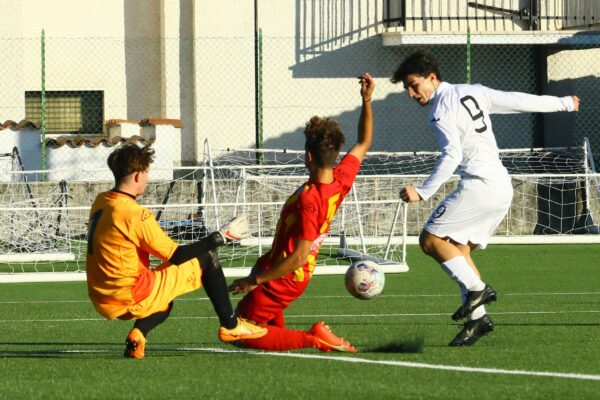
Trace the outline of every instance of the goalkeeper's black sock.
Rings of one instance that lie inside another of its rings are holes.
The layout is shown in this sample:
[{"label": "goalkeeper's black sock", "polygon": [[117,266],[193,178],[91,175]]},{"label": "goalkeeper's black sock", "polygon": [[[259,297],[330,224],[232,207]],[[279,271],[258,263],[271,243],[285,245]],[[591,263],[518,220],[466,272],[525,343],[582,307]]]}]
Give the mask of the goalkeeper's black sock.
[{"label": "goalkeeper's black sock", "polygon": [[202,276],[202,283],[207,294],[220,321],[220,325],[228,329],[236,328],[237,324],[237,318],[234,313],[229,296],[225,277],[217,258],[216,263],[219,265],[215,266],[214,264],[209,266],[214,260],[210,262],[201,263],[203,271]]},{"label": "goalkeeper's black sock", "polygon": [[157,326],[164,322],[169,316],[173,307],[173,302],[170,302],[167,310],[155,313],[147,317],[139,319],[134,323],[134,327],[140,330],[145,337],[147,337],[148,333]]},{"label": "goalkeeper's black sock", "polygon": [[224,244],[223,236],[218,232],[214,232],[201,241],[189,245],[179,246],[169,261],[174,264],[178,265],[193,258],[198,258],[202,272],[202,283],[207,294],[220,320],[220,325],[228,329],[231,329],[237,326],[237,318],[235,317],[228,293],[227,284],[218,258],[218,254],[216,248]]},{"label": "goalkeeper's black sock", "polygon": [[177,246],[177,248],[169,260],[169,262],[175,265],[179,265],[194,258],[199,258],[208,252],[215,249],[224,244],[223,236],[218,232],[213,232],[205,238],[199,241],[190,244]]}]

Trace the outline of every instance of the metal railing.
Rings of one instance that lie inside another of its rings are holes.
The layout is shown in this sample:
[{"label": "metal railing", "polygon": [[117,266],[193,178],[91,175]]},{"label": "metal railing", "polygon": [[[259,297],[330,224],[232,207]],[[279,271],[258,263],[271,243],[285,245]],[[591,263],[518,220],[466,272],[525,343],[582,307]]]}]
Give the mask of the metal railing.
[{"label": "metal railing", "polygon": [[[512,0],[500,0],[458,1],[454,0],[422,2],[414,0],[385,0],[384,25],[388,28],[411,31],[419,30],[434,31],[451,31],[459,27],[482,30],[513,31],[553,31],[572,28],[598,29],[596,16],[600,11],[600,5],[593,1],[573,0],[568,1],[556,0],[530,0],[526,1]],[[480,23],[492,23],[486,25]]]}]

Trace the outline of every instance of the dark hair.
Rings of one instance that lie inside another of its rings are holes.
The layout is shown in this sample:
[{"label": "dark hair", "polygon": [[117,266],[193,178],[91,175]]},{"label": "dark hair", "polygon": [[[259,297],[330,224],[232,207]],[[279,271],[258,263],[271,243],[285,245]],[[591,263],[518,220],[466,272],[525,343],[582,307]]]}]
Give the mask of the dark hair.
[{"label": "dark hair", "polygon": [[115,178],[115,181],[118,183],[125,177],[132,173],[146,171],[154,160],[154,150],[148,146],[142,147],[132,143],[126,143],[115,150],[109,155],[107,163]]},{"label": "dark hair", "polygon": [[423,77],[427,76],[431,73],[435,73],[439,81],[442,80],[437,61],[432,54],[424,50],[418,50],[407,57],[399,66],[390,80],[395,84],[404,81],[408,75],[413,74]]},{"label": "dark hair", "polygon": [[307,123],[304,131],[305,137],[305,150],[311,153],[318,166],[325,167],[334,167],[341,148],[345,141],[345,139],[338,123],[332,119],[313,116]]}]

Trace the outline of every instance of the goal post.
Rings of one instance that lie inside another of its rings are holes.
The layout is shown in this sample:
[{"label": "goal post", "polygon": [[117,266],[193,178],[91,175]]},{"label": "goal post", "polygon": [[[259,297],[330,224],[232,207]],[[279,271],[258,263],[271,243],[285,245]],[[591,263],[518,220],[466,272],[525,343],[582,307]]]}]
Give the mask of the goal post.
[{"label": "goal post", "polygon": [[[176,182],[150,182],[140,203],[155,213],[162,228],[177,242],[184,243],[202,239],[209,232],[216,230],[222,222],[242,212],[248,215],[252,239],[243,240],[240,244],[223,246],[218,253],[227,276],[245,276],[260,255],[264,254],[271,245],[282,206],[289,195],[306,180],[307,176],[290,174],[290,166],[281,167],[208,165],[189,169],[183,168]],[[91,184],[71,183],[66,188],[70,201],[61,203],[61,185],[45,182],[44,185],[32,185],[32,191],[37,203],[35,207],[27,204],[22,186],[13,184],[12,189],[24,199],[19,206],[15,203],[0,205],[0,224],[13,227],[12,231],[4,230],[0,237],[0,273],[15,274],[22,272],[80,272],[85,270],[85,258],[89,209],[96,193],[110,188],[110,182],[92,184],[94,190],[89,190]],[[369,179],[359,176],[353,189],[342,204],[320,251],[315,270],[316,275],[345,273],[350,263],[358,258],[378,258],[383,265],[384,272],[402,272],[408,270],[405,257],[406,245],[402,235],[406,231],[393,225],[405,219],[404,208],[399,207],[398,199],[393,196],[383,196],[369,187]],[[217,202],[198,203],[198,186],[193,176],[208,176],[210,180],[204,185],[205,197]],[[36,248],[17,247],[23,241],[38,243]],[[198,173],[198,169],[212,169],[211,173]],[[291,169],[300,170],[295,164]],[[79,202],[87,205],[75,206]]]},{"label": "goal post", "polygon": [[[283,203],[307,178],[302,151],[280,150],[261,150],[263,165],[256,165],[256,149],[228,149],[211,152],[208,146],[203,165],[171,169],[174,180],[150,180],[145,195],[138,201],[154,212],[164,230],[176,241],[183,244],[203,238],[225,221],[242,212],[248,215],[252,237],[238,244],[224,246],[219,252],[227,276],[244,276],[254,264],[270,247]],[[343,273],[351,262],[358,258],[374,258],[388,272],[407,271],[407,245],[416,244],[418,235],[430,213],[442,198],[455,189],[458,177],[446,182],[430,200],[407,205],[399,201],[399,189],[408,184],[417,184],[425,179],[439,158],[437,152],[397,153],[374,152],[367,155],[351,191],[340,207],[321,249],[314,274]],[[68,182],[42,178],[49,171],[27,171],[16,167],[8,174],[11,178],[0,185],[0,280],[24,273],[72,273],[80,279],[84,271],[89,209],[97,193],[111,189],[113,182],[107,181],[105,171],[73,171],[85,178]],[[598,224],[600,220],[600,176],[597,172],[587,144],[579,148],[519,149],[501,150],[500,156],[511,176],[515,194],[508,214],[497,230],[490,243],[600,243]]]}]

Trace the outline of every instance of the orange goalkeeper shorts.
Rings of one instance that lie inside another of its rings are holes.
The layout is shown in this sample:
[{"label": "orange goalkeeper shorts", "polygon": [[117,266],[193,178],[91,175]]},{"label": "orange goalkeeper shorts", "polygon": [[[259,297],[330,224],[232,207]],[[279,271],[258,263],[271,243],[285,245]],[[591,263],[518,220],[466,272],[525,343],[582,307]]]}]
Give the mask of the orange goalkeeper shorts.
[{"label": "orange goalkeeper shorts", "polygon": [[153,288],[149,295],[144,299],[132,305],[123,307],[122,312],[112,314],[118,316],[117,318],[126,320],[144,318],[158,312],[166,311],[170,303],[177,297],[198,289],[202,286],[201,281],[202,272],[197,257],[179,265],[173,265],[169,263],[164,263],[153,271],[155,275],[155,283]]}]

